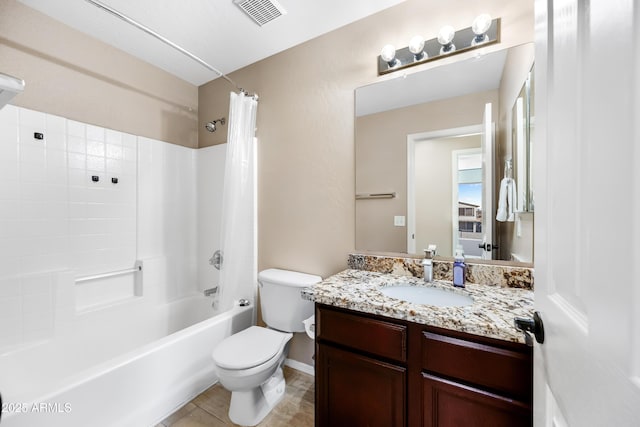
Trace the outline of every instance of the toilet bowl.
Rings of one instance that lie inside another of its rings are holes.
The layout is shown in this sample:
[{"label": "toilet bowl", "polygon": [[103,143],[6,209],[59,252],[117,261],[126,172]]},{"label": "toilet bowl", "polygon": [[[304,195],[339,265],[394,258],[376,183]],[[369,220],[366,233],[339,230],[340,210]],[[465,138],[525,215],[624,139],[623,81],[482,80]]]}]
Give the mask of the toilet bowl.
[{"label": "toilet bowl", "polygon": [[232,392],[232,396],[229,414],[230,419],[237,424],[250,426],[259,423],[282,398],[285,391],[285,383],[282,370],[292,333],[285,333],[257,326],[253,326],[223,340],[213,352],[213,357],[220,383],[228,390]]},{"label": "toilet bowl", "polygon": [[268,269],[259,274],[260,293],[263,318],[268,327],[252,326],[225,339],[214,349],[212,356],[220,383],[228,390],[232,392],[229,417],[234,423],[245,426],[253,426],[259,423],[284,396],[286,386],[282,368],[287,355],[289,344],[294,332],[304,331],[303,321],[313,314],[313,303],[302,299],[300,294],[301,288],[312,285],[320,281],[321,277],[308,274],[275,269]]}]

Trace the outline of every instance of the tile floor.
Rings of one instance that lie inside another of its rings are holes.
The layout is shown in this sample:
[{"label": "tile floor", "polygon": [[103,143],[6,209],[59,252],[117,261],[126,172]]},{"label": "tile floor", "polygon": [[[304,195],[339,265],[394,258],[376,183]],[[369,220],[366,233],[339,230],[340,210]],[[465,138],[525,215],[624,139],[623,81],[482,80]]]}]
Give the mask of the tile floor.
[{"label": "tile floor", "polygon": [[[314,427],[314,377],[285,366],[284,371],[286,382],[285,397],[266,417],[258,426],[262,427]],[[217,384],[208,389],[154,427],[200,427],[237,426],[227,417],[231,394],[220,385]]]}]

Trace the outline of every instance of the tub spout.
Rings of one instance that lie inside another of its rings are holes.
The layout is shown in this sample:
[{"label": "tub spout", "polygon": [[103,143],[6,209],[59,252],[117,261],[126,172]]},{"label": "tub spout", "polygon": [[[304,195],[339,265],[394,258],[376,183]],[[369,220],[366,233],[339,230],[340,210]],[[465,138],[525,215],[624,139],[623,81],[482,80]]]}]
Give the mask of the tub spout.
[{"label": "tub spout", "polygon": [[205,296],[210,296],[216,294],[218,290],[218,286],[214,286],[214,287],[207,289],[206,289],[203,291]]}]

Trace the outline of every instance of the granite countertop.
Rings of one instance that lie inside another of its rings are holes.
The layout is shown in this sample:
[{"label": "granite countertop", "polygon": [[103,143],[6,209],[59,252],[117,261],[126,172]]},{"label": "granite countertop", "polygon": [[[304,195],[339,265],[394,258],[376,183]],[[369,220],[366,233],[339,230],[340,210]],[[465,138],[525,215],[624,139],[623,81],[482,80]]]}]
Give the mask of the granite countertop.
[{"label": "granite countertop", "polygon": [[[524,334],[514,327],[514,317],[531,317],[533,313],[533,292],[529,290],[488,285],[468,283],[464,289],[454,288],[451,282],[438,280],[428,284],[420,278],[349,269],[332,276],[317,284],[302,291],[303,297],[318,303],[434,326],[507,341],[525,343]],[[385,296],[380,291],[381,287],[392,285],[432,286],[449,290],[470,296],[474,301],[472,305],[461,307],[441,307],[419,304],[415,304]]]}]

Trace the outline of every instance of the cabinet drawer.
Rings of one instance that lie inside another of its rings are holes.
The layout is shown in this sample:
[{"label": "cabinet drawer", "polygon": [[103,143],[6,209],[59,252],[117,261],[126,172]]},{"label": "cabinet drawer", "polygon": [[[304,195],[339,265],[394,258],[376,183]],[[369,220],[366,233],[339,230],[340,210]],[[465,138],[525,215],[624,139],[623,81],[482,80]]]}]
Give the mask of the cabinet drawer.
[{"label": "cabinet drawer", "polygon": [[353,315],[328,309],[318,306],[316,318],[317,339],[330,342],[372,354],[381,357],[405,363],[406,359],[407,326],[401,324],[374,319],[358,315]]},{"label": "cabinet drawer", "polygon": [[491,390],[498,391],[526,402],[530,401],[532,397],[532,363],[530,354],[446,336],[429,332],[423,330],[423,335],[421,355],[423,369],[441,376],[452,378],[468,383],[485,387]]}]

